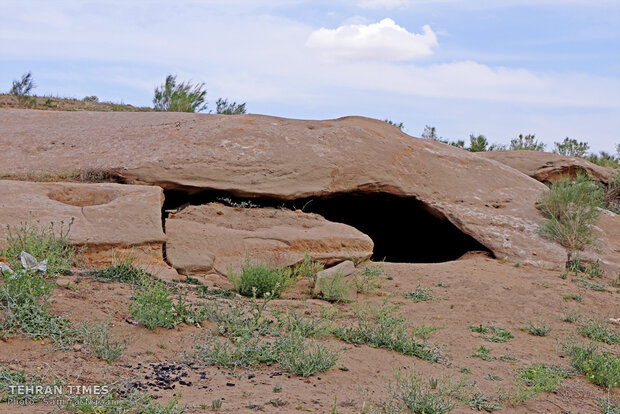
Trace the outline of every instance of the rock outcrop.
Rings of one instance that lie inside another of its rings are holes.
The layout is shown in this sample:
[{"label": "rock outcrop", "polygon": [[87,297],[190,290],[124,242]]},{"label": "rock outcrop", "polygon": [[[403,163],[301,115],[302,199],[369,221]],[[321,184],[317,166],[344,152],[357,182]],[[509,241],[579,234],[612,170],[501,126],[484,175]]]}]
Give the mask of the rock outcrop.
[{"label": "rock outcrop", "polygon": [[559,154],[536,151],[519,150],[517,151],[492,151],[477,153],[482,157],[500,162],[513,168],[543,183],[551,183],[556,181],[559,177],[566,176],[574,177],[580,172],[585,172],[598,181],[607,183],[610,177],[614,173],[614,169],[597,165],[583,159],[576,157],[563,156]]},{"label": "rock outcrop", "polygon": [[167,241],[166,251],[168,262],[182,274],[213,272],[226,275],[229,269],[236,271],[247,257],[279,266],[285,266],[300,262],[306,252],[313,258],[329,265],[351,258],[358,260],[370,258],[374,245],[370,238],[357,230],[344,224],[330,222],[318,215],[273,208],[241,208],[229,207],[219,203],[212,203],[199,206],[191,206],[176,214],[172,214],[166,221]]},{"label": "rock outcrop", "polygon": [[[0,113],[2,158],[12,161],[0,163],[0,173],[25,173],[33,170],[58,171],[79,168],[102,168],[115,171],[128,183],[153,185],[190,192],[219,190],[237,196],[290,200],[306,197],[327,197],[339,194],[390,194],[400,197],[417,199],[436,217],[448,221],[492,251],[495,256],[517,262],[549,266],[563,265],[566,256],[563,248],[542,238],[537,231],[542,218],[534,203],[546,186],[515,169],[485,157],[433,141],[413,138],[384,122],[358,117],[321,121],[303,121],[256,115],[235,116],[171,113],[87,113],[5,110]],[[394,228],[394,238],[424,237],[424,234],[401,234]]]}]

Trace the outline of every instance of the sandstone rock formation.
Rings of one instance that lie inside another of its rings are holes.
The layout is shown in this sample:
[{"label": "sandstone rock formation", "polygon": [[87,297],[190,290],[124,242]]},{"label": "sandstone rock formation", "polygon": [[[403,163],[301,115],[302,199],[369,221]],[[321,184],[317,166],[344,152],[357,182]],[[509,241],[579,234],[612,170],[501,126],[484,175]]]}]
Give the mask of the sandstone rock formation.
[{"label": "sandstone rock formation", "polygon": [[315,259],[328,264],[338,263],[349,258],[362,259],[371,257],[373,246],[372,239],[353,228],[344,224],[330,222],[317,215],[272,208],[239,208],[229,207],[219,203],[212,203],[204,205],[188,207],[179,213],[171,215],[166,221],[167,242],[166,251],[168,262],[182,274],[188,273],[192,274],[215,271],[226,275],[229,268],[236,271],[247,257],[279,266],[286,266],[299,262],[306,252]]},{"label": "sandstone rock formation", "polygon": [[551,183],[556,181],[559,177],[567,175],[574,178],[579,172],[585,172],[598,181],[607,183],[610,176],[614,173],[614,169],[597,165],[583,159],[576,157],[563,156],[558,154],[536,151],[519,150],[517,151],[491,151],[478,153],[485,158],[495,160],[511,167],[543,183]]},{"label": "sandstone rock formation", "polygon": [[[0,163],[0,173],[25,173],[32,170],[55,171],[77,168],[96,168],[114,169],[129,183],[154,185],[188,192],[220,190],[232,195],[290,200],[305,197],[324,197],[342,194],[391,194],[399,197],[419,200],[427,211],[440,219],[448,221],[492,251],[495,257],[542,266],[559,266],[565,262],[565,249],[538,236],[538,224],[543,220],[534,203],[546,186],[510,167],[475,154],[432,141],[413,138],[384,122],[358,117],[352,117],[323,121],[303,121],[256,115],[225,116],[201,114],[161,113],[87,113],[4,110],[0,114],[3,133],[0,139],[3,155],[10,163]],[[425,234],[399,234],[399,229],[394,227],[394,237],[423,238]],[[402,221],[414,219],[403,215]]]}]

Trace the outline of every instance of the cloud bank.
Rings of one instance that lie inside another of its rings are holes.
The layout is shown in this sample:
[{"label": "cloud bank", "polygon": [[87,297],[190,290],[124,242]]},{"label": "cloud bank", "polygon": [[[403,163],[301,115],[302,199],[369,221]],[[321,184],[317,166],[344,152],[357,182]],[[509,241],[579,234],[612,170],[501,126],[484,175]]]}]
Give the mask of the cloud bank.
[{"label": "cloud bank", "polygon": [[437,37],[429,25],[424,25],[422,34],[410,33],[404,28],[396,24],[392,19],[386,18],[379,22],[366,25],[360,24],[345,25],[334,29],[321,28],[311,33],[306,43],[307,47],[318,52],[324,61],[337,62],[370,61],[407,61],[431,55],[434,48],[438,46]]}]

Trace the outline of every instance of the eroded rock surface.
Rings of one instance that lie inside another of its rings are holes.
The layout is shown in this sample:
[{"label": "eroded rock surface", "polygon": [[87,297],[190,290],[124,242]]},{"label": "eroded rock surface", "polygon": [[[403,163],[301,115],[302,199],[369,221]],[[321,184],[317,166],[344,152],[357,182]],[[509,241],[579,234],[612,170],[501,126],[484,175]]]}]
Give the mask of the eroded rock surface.
[{"label": "eroded rock surface", "polygon": [[39,183],[4,180],[0,180],[0,241],[5,241],[7,234],[7,225],[18,229],[21,223],[39,221],[43,227],[53,223],[58,228],[63,221],[65,228],[73,221],[69,237],[75,244],[96,247],[95,250],[115,247],[125,247],[150,244],[161,247],[165,240],[161,222],[161,208],[163,197],[161,188],[154,186],[131,186],[116,184],[46,183]]},{"label": "eroded rock surface", "polygon": [[339,223],[330,222],[317,215],[272,208],[237,208],[225,206],[219,203],[210,203],[202,206],[191,206],[176,214],[171,215],[166,221],[166,228],[168,240],[166,248],[168,262],[182,274],[209,272],[214,270],[221,274],[226,274],[230,268],[236,271],[247,257],[278,266],[290,265],[300,261],[306,252],[315,259],[329,264],[340,262],[349,258],[362,259],[370,257],[374,245],[370,238],[352,227]]},{"label": "eroded rock surface", "polygon": [[[188,191],[219,190],[238,196],[264,196],[285,200],[348,193],[384,193],[419,199],[435,216],[448,221],[492,251],[497,258],[543,266],[561,266],[567,258],[563,248],[542,238],[538,233],[538,227],[543,218],[534,203],[546,186],[515,169],[485,157],[433,141],[413,138],[384,122],[360,117],[351,117],[322,121],[295,120],[256,115],[226,116],[222,115],[167,113],[105,113],[5,110],[0,112],[2,159],[11,161],[0,163],[0,173],[23,173],[34,170],[59,171],[77,168],[94,168],[115,169],[128,183],[157,185],[164,188]],[[424,234],[399,234],[395,227],[395,238],[424,237]]]}]

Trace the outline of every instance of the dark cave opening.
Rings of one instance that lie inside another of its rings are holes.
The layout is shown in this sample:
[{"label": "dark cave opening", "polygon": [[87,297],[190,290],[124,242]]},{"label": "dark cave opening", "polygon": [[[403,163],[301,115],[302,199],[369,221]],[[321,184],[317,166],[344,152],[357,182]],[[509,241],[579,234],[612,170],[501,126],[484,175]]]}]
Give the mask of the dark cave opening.
[{"label": "dark cave opening", "polygon": [[214,202],[237,205],[250,202],[253,206],[301,209],[305,212],[318,214],[331,221],[347,224],[368,235],[374,242],[373,260],[384,260],[388,262],[419,263],[433,263],[454,260],[471,251],[491,252],[475,239],[464,233],[440,214],[433,214],[426,204],[410,197],[403,197],[383,192],[355,193],[342,193],[321,197],[302,198],[291,200],[263,197],[237,197],[228,192],[212,191],[191,192],[176,190],[165,190],[164,212],[180,209],[188,205],[198,205]]}]

